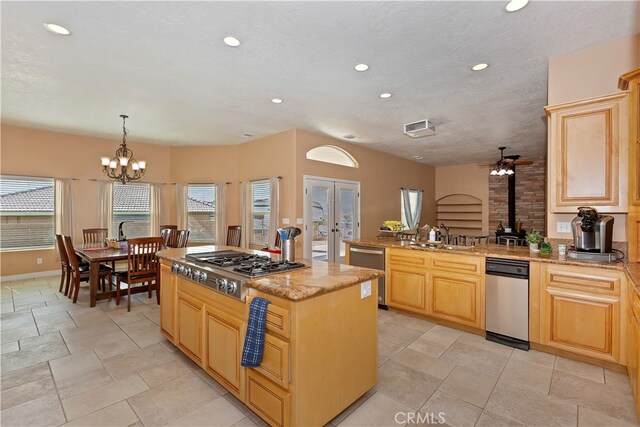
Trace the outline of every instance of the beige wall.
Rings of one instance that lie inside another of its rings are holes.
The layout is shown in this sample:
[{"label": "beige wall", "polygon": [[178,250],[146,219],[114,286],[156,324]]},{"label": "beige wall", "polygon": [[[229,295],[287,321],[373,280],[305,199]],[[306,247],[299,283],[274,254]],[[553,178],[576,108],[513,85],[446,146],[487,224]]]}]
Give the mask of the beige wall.
[{"label": "beige wall", "polygon": [[640,66],[640,33],[638,35],[595,46],[571,54],[549,58],[548,74],[548,104],[552,105],[614,93],[618,91],[617,84],[619,76]]},{"label": "beige wall", "polygon": [[435,201],[450,194],[466,194],[479,198],[482,202],[482,234],[485,235],[489,234],[488,226],[489,210],[489,189],[488,180],[489,168],[485,167],[480,167],[475,164],[463,164],[465,165],[445,166],[435,168]]},{"label": "beige wall", "polygon": [[[61,178],[75,178],[73,193],[75,207],[74,212],[74,238],[76,242],[82,242],[82,229],[96,227],[99,221],[97,183],[89,179],[104,179],[100,160],[100,156],[113,156],[120,142],[117,138],[113,140],[72,135],[5,125],[1,125],[0,168],[1,174]],[[0,275],[4,276],[59,269],[60,266],[56,250],[45,250],[9,251],[0,253]],[[148,169],[143,182],[165,182],[169,181],[170,151],[168,147],[138,143],[132,138],[129,143],[137,159],[147,160]],[[43,264],[35,264],[38,257],[43,257]]]},{"label": "beige wall", "polygon": [[[549,63],[548,90],[548,105],[554,105],[560,103],[605,95],[618,92],[617,85],[619,76],[640,66],[640,33],[638,35],[595,46],[567,55],[550,58]],[[569,222],[576,216],[572,214],[556,214],[547,212],[547,233],[549,237],[566,239],[572,237],[572,233],[557,233],[557,222]],[[612,215],[615,219],[613,240],[618,241],[627,241],[626,226],[627,215],[623,214]]]},{"label": "beige wall", "polygon": [[[400,188],[406,187],[424,190],[421,223],[433,223],[435,219],[435,168],[417,162],[387,154],[357,145],[351,144],[329,137],[302,130],[296,129],[295,153],[296,195],[296,218],[303,218],[303,181],[305,175],[355,181],[361,182],[361,237],[375,237],[383,220],[400,220]],[[327,144],[338,146],[349,152],[359,163],[359,168],[350,168],[306,159],[306,152],[314,147]]]}]

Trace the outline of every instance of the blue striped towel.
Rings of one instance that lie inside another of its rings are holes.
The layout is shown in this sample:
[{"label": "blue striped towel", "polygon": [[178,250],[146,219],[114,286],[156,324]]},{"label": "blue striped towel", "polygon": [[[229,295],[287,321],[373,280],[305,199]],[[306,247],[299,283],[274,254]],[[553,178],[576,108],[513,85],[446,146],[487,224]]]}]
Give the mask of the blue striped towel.
[{"label": "blue striped towel", "polygon": [[251,301],[250,305],[247,329],[245,339],[241,363],[245,367],[259,367],[262,361],[264,346],[264,339],[266,322],[267,308],[269,301],[262,298],[256,297]]}]

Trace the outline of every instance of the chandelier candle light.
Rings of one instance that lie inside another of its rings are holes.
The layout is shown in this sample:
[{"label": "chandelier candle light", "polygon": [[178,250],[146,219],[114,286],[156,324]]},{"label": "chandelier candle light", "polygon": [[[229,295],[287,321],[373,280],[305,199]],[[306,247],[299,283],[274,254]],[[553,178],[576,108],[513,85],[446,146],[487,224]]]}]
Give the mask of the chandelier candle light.
[{"label": "chandelier candle light", "polygon": [[[124,184],[130,181],[134,181],[138,180],[144,175],[146,167],[146,161],[137,161],[133,156],[133,151],[127,147],[126,142],[127,130],[125,126],[128,116],[123,114],[119,116],[123,119],[123,135],[122,142],[114,157],[110,159],[107,157],[102,157],[101,160],[103,168],[103,172],[109,177]],[[118,171],[118,165],[120,168]]]}]

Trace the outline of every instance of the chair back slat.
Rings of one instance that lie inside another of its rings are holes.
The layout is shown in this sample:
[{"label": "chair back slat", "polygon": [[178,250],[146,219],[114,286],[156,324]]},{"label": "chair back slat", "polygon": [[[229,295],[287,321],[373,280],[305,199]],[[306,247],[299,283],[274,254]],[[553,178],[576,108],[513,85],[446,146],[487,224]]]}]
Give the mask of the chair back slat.
[{"label": "chair back slat", "polygon": [[281,240],[280,233],[278,232],[276,232],[275,247],[277,248],[281,248]]},{"label": "chair back slat", "polygon": [[61,262],[63,266],[68,267],[69,265],[69,258],[66,249],[63,236],[62,235],[56,234],[56,243]]},{"label": "chair back slat", "polygon": [[67,257],[69,266],[71,267],[73,271],[78,272],[79,270],[79,264],[78,259],[75,253],[75,249],[72,240],[70,236],[63,236],[64,243],[64,247],[66,248]]},{"label": "chair back slat", "polygon": [[108,229],[104,228],[92,228],[88,229],[83,229],[83,236],[85,244],[90,243],[103,243],[107,239],[108,235]]},{"label": "chair back slat", "polygon": [[241,238],[241,226],[239,225],[228,226],[227,242],[227,246],[234,246],[238,247],[240,246]]},{"label": "chair back slat", "polygon": [[158,262],[155,255],[157,251],[162,250],[162,237],[145,237],[145,238],[128,239],[128,275],[130,280],[143,276],[147,276],[157,274],[158,268]]},{"label": "chair back slat", "polygon": [[163,242],[163,246],[167,247],[171,247],[171,246],[176,239],[176,234],[175,229],[165,228],[161,230],[160,238],[161,237]]}]

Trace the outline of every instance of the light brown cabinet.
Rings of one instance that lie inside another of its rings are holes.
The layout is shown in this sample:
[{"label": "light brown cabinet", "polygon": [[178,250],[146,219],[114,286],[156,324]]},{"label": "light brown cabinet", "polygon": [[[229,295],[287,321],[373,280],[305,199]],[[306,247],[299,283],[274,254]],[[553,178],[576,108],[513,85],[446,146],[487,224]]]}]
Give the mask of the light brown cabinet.
[{"label": "light brown cabinet", "polygon": [[636,413],[640,414],[640,359],[640,299],[634,289],[629,289],[627,315],[627,370],[635,399],[636,407]]},{"label": "light brown cabinet", "polygon": [[484,306],[485,302],[484,287],[484,257],[458,254],[448,254],[407,249],[389,248],[387,252],[386,280],[387,286],[387,304],[391,307],[457,323],[479,329],[484,329]]},{"label": "light brown cabinet", "polygon": [[[203,339],[202,335],[203,319],[203,311],[204,303],[178,290],[177,295],[177,333],[176,339],[178,347],[184,351],[187,355],[196,362],[201,365],[203,356]],[[178,278],[178,282],[184,279]]]},{"label": "light brown cabinet", "polygon": [[530,320],[537,323],[539,331],[532,331],[533,342],[539,337],[540,344],[566,351],[621,364],[626,364],[626,305],[621,304],[621,296],[626,290],[626,278],[624,272],[605,269],[542,263],[531,271],[540,273],[531,276],[531,309],[538,309],[540,313],[531,313]]},{"label": "light brown cabinet", "polygon": [[161,330],[166,337],[172,341],[173,341],[175,332],[175,324],[176,320],[175,303],[177,295],[176,275],[171,274],[170,267],[165,265],[161,265],[161,275],[162,279],[160,289],[160,297],[161,301],[160,310],[160,322]]},{"label": "light brown cabinet", "polygon": [[579,206],[594,206],[603,212],[627,212],[628,200],[628,162],[625,154],[628,149],[628,96],[626,92],[547,107],[545,109],[549,117],[548,134],[548,204],[550,212],[559,212],[574,213]]},{"label": "light brown cabinet", "polygon": [[623,75],[619,80],[619,89],[629,91],[629,153],[628,157],[629,167],[629,211],[627,227],[628,243],[628,256],[630,261],[635,262],[640,262],[640,67]]},{"label": "light brown cabinet", "polygon": [[427,314],[434,317],[474,327],[480,329],[484,329],[484,301],[482,293],[482,278],[477,276],[436,271],[431,271],[429,275]]},{"label": "light brown cabinet", "polygon": [[241,361],[246,325],[243,321],[212,307],[205,305],[205,347],[207,351],[204,368],[213,377],[225,385],[238,397],[242,396],[243,386],[243,377],[241,367]]}]

